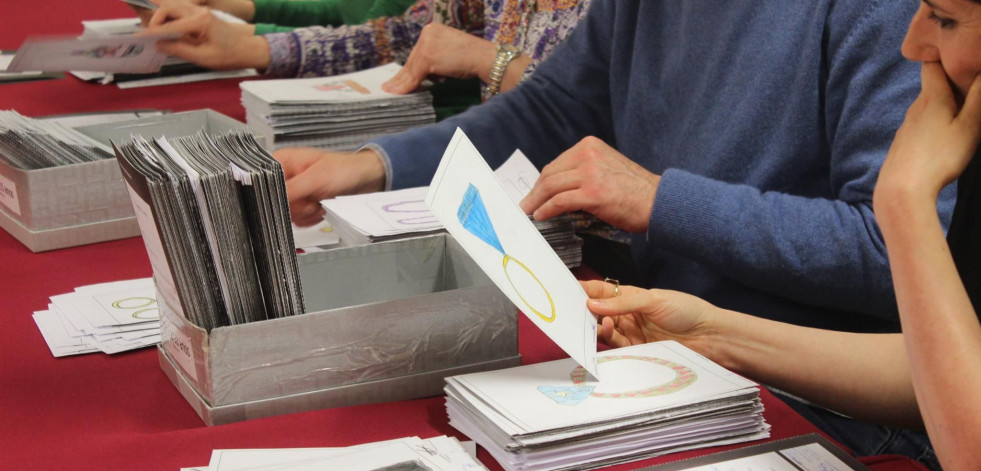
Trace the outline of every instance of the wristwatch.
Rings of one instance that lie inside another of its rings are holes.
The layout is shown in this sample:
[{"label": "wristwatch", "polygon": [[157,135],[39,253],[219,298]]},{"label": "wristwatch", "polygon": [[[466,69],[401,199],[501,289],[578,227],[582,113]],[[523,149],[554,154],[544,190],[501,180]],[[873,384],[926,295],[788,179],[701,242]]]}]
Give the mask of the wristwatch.
[{"label": "wristwatch", "polygon": [[506,44],[497,44],[497,54],[489,73],[489,79],[487,83],[487,91],[489,96],[493,96],[499,93],[505,72],[509,63],[521,54],[521,51],[513,46]]}]

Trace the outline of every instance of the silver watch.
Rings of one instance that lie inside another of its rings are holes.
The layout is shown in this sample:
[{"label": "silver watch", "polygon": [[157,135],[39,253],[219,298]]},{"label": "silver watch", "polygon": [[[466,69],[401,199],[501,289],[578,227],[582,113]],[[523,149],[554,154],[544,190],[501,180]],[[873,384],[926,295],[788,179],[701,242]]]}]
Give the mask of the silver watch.
[{"label": "silver watch", "polygon": [[489,74],[489,79],[487,83],[487,91],[489,96],[493,96],[499,93],[506,69],[509,63],[521,54],[521,51],[513,46],[506,44],[497,44],[497,55],[491,68]]}]

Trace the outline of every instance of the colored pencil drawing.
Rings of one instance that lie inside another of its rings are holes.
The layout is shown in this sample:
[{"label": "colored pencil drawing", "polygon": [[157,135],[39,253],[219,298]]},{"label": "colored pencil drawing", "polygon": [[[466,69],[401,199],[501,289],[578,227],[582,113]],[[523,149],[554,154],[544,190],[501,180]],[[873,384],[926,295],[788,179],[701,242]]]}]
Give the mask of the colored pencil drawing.
[{"label": "colored pencil drawing", "polygon": [[[498,236],[479,192],[474,185],[470,183],[463,197],[457,212],[457,217],[459,221],[466,230],[498,251],[503,257],[503,269],[508,280],[514,290],[528,309],[545,322],[553,322],[556,317],[555,305],[551,295],[532,270],[520,261],[506,253]],[[529,300],[530,296],[524,295],[517,285],[524,285],[523,283],[515,284],[509,265],[519,267],[537,283],[547,299],[549,307],[539,306],[541,309],[536,308]]]}]

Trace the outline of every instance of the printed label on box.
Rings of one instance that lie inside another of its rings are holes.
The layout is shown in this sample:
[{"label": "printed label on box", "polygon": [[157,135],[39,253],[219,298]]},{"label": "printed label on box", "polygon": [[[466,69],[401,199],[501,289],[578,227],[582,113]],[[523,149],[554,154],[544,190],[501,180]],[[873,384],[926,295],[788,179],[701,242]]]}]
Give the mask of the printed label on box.
[{"label": "printed label on box", "polygon": [[[175,360],[187,375],[195,381],[197,381],[197,372],[195,366],[194,355],[190,338],[182,333],[176,326],[169,322],[162,322],[162,344],[170,357]],[[158,298],[161,310],[169,308],[158,294]]]},{"label": "printed label on box", "polygon": [[0,175],[0,202],[1,202],[19,216],[21,215],[20,206],[16,186],[13,181],[10,180],[2,175]]}]

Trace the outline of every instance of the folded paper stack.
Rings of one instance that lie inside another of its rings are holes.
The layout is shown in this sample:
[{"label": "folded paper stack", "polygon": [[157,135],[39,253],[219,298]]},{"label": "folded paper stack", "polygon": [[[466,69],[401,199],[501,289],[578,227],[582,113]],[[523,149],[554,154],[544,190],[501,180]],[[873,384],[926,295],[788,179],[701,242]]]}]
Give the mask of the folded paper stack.
[{"label": "folded paper stack", "polygon": [[552,470],[591,469],[678,451],[761,439],[769,436],[769,427],[763,419],[758,385],[727,370],[676,342],[666,341],[606,351],[599,354],[599,381],[591,379],[585,370],[570,359],[446,378],[446,403],[450,424],[483,446],[506,470]]},{"label": "folded paper stack", "polygon": [[398,64],[391,63],[376,68],[332,77],[254,81],[241,83],[243,105],[246,110],[246,119],[248,126],[268,139],[274,149],[290,146],[316,147],[338,151],[355,149],[374,137],[402,132],[411,128],[435,122],[435,113],[432,103],[432,96],[427,90],[401,95],[393,95],[382,90],[381,85],[401,70]]}]

